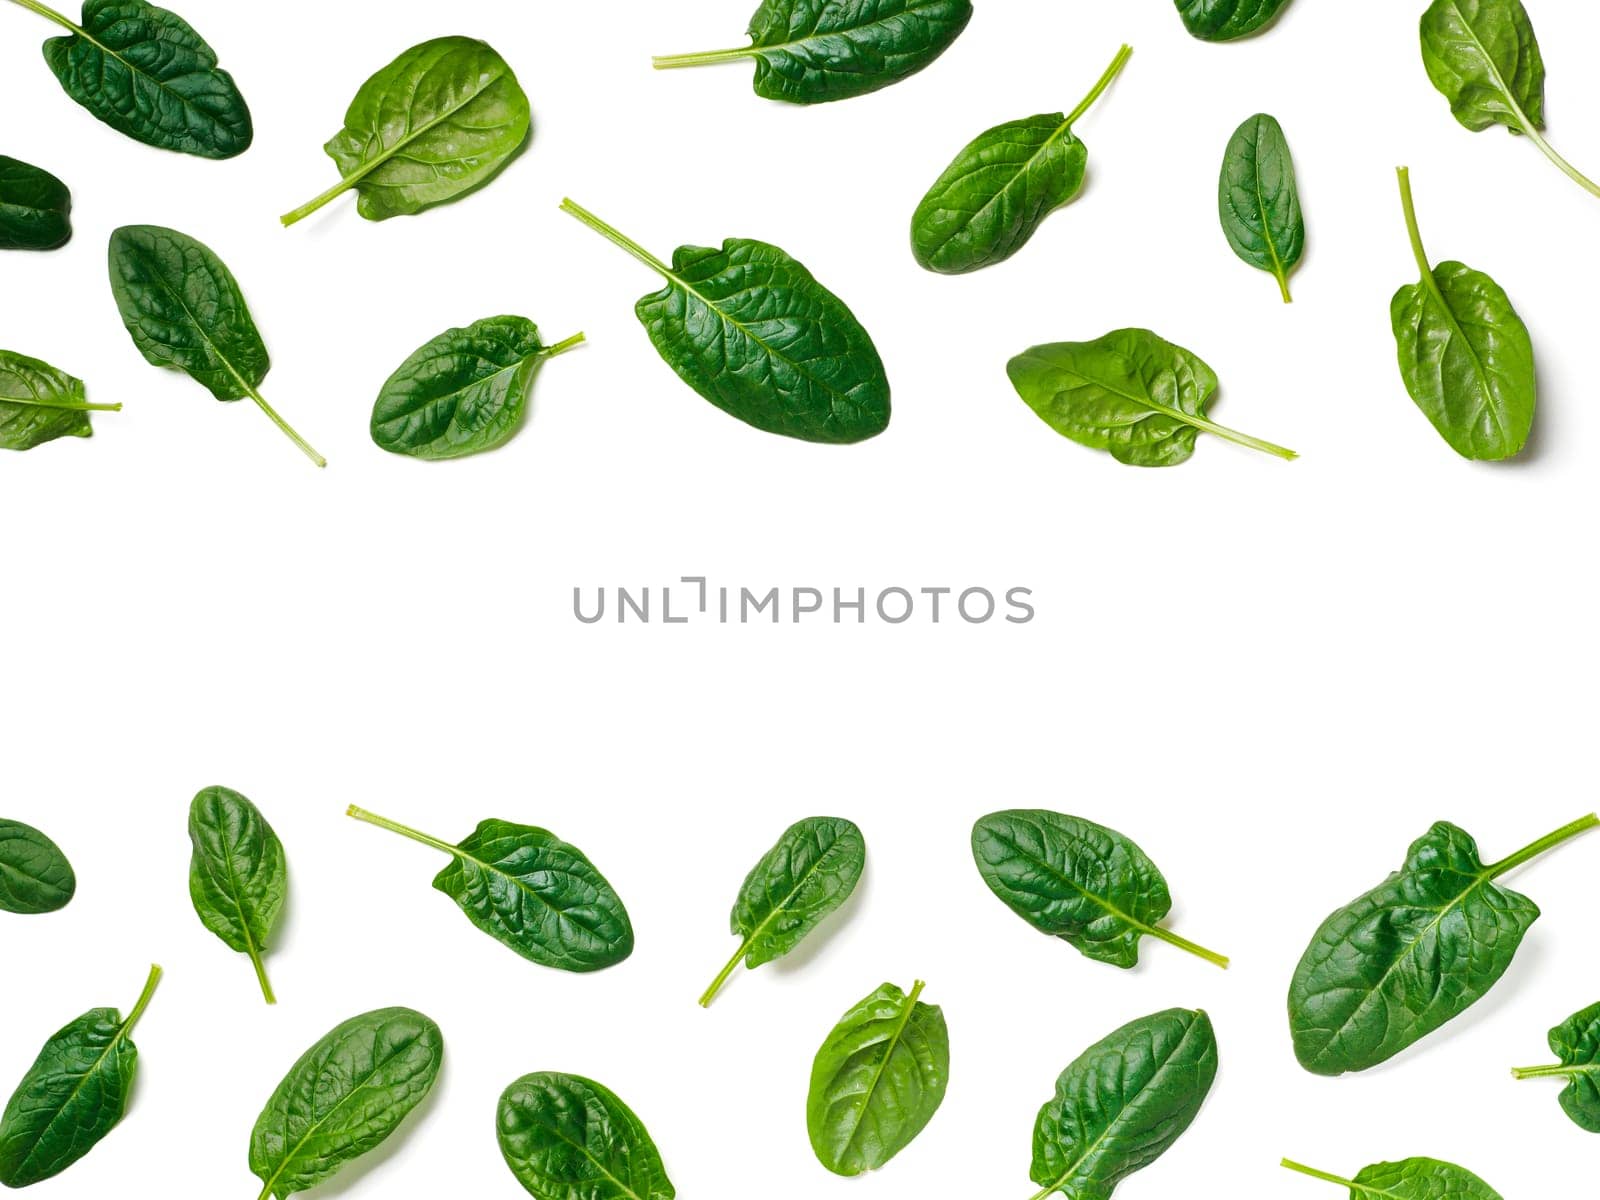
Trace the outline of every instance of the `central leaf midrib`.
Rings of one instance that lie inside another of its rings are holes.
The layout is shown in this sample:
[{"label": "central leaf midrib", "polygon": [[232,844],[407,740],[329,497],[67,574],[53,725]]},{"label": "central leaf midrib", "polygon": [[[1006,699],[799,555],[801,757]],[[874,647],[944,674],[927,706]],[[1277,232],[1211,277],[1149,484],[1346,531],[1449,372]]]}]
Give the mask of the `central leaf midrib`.
[{"label": "central leaf midrib", "polygon": [[[408,130],[405,136],[383,150],[369,161],[361,164],[356,171],[343,177],[342,182],[348,185],[361,181],[379,167],[391,160],[439,125],[451,119],[478,100],[505,76],[504,72],[494,74],[489,81],[455,106],[442,112],[422,125]],[[350,131],[360,133],[365,137],[365,131]]]},{"label": "central leaf midrib", "polygon": [[628,1197],[634,1200],[644,1200],[633,1188],[619,1179],[598,1159],[589,1151],[586,1145],[580,1145],[564,1135],[560,1128],[553,1125],[545,1125],[544,1128],[559,1141],[576,1151]]},{"label": "central leaf midrib", "polygon": [[1142,933],[1154,933],[1153,927],[1122,911],[1107,899],[1094,893],[1057,869],[1054,864],[1043,858],[1034,856],[1019,843],[995,832],[995,839],[1009,845],[1018,856],[1037,863],[1054,878],[1086,899],[1096,904],[1110,915]]},{"label": "central leaf midrib", "polygon": [[91,1077],[99,1073],[103,1068],[107,1058],[113,1055],[124,1038],[127,1030],[127,1023],[124,1019],[118,1025],[115,1032],[104,1049],[80,1076],[71,1091],[58,1106],[22,1161],[24,1165],[30,1163],[57,1123],[74,1104]]},{"label": "central leaf midrib", "polygon": [[[587,928],[563,910],[557,907],[519,877],[496,864],[487,862],[458,845],[451,849],[457,857],[476,866],[485,872],[506,879],[521,891],[535,898],[553,915],[559,919],[567,921],[581,929]],[[578,878],[578,871],[568,870],[565,874]],[[598,935],[598,930],[586,929],[589,933]]]},{"label": "central leaf midrib", "polygon": [[901,1044],[918,1002],[912,993],[904,994],[904,1009],[890,1037],[884,1045],[883,1053],[857,1111],[857,1117],[844,1148],[848,1150],[855,1145],[863,1123],[866,1111],[872,1107],[873,1101],[891,1059]]},{"label": "central leaf midrib", "polygon": [[[215,343],[206,329],[181,295],[174,290],[157,264],[148,274],[167,293],[183,312],[191,325],[247,397],[256,398],[254,385],[247,383],[224,351]],[[259,340],[259,332],[255,328],[253,320],[246,311],[246,319]],[[134,249],[142,255],[146,253],[143,248],[136,245]]]},{"label": "central leaf midrib", "polygon": [[886,18],[878,18],[843,28],[819,31],[814,25],[811,31],[800,37],[786,42],[765,44],[753,42],[748,52],[751,56],[790,51],[835,37],[852,37],[872,28],[887,26],[896,18],[922,14],[924,10],[935,7],[941,0],[910,0],[901,11]]},{"label": "central leaf midrib", "polygon": [[747,953],[755,941],[778,917],[789,910],[789,905],[805,886],[817,875],[821,872],[828,859],[840,846],[842,839],[836,838],[834,842],[820,854],[811,867],[800,879],[790,891],[745,938],[744,947]]}]

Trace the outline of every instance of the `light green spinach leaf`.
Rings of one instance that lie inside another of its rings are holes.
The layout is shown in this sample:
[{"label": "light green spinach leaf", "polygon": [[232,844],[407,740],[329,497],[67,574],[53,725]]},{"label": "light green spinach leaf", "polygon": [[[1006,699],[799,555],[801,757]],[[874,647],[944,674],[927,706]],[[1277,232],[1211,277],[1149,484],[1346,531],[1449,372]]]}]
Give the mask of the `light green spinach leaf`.
[{"label": "light green spinach leaf", "polygon": [[666,1174],[661,1155],[641,1121],[625,1103],[604,1086],[583,1077],[543,1071],[520,1078],[503,1092],[497,1110],[497,1136],[506,1164],[525,1189],[539,1200],[674,1200],[676,1192]]},{"label": "light green spinach leaf", "polygon": [[1566,1080],[1566,1086],[1560,1097],[1561,1106],[1576,1125],[1590,1133],[1600,1133],[1600,1004],[1595,1004],[1575,1014],[1549,1032],[1549,1047],[1559,1060],[1557,1065],[1515,1069],[1513,1073],[1516,1079],[1555,1078]]},{"label": "light green spinach leaf", "polygon": [[1284,1168],[1303,1175],[1347,1188],[1351,1200],[1502,1200],[1500,1194],[1471,1172],[1453,1164],[1427,1158],[1412,1158],[1401,1162],[1375,1164],[1364,1169],[1352,1179],[1347,1179],[1286,1159],[1281,1163]]},{"label": "light green spinach leaf", "polygon": [[92,435],[89,413],[96,411],[121,411],[121,404],[92,404],[86,401],[85,387],[82,381],[42,361],[9,351],[0,350],[0,448],[23,451],[62,437],[88,437]]}]

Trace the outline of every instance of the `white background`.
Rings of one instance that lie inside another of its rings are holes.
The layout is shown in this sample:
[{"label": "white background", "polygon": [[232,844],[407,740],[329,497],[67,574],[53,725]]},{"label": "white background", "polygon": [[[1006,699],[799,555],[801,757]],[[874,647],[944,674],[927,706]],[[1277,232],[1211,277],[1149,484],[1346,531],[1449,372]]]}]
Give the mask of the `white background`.
[{"label": "white background", "polygon": [[[606,1081],[642,1114],[684,1197],[1027,1196],[1030,1126],[1060,1067],[1117,1024],[1170,1005],[1204,1006],[1216,1016],[1224,1070],[1194,1131],[1118,1196],[1330,1194],[1276,1168],[1285,1153],[1345,1174],[1378,1159],[1429,1153],[1467,1163],[1510,1197],[1568,1191],[1600,1151],[1559,1112],[1553,1083],[1513,1084],[1507,1068],[1546,1060],[1545,1029],[1600,995],[1590,900],[1600,842],[1577,843],[1516,879],[1548,912],[1493,999],[1388,1067],[1340,1082],[1301,1073],[1290,1052],[1282,1001],[1294,962],[1322,916],[1390,871],[1433,819],[1464,823],[1496,858],[1592,808],[1593,535],[1600,418],[1589,377],[1600,206],[1515,138],[1460,129],[1422,72],[1414,23],[1423,3],[1297,4],[1266,38],[1225,48],[1190,40],[1166,0],[991,0],[932,70],[873,97],[808,110],[753,98],[747,66],[653,75],[649,55],[739,44],[751,0],[619,4],[186,2],[254,106],[256,147],[221,165],[148,149],[104,129],[64,97],[37,55],[46,23],[0,4],[1,151],[55,170],[74,187],[78,235],[65,251],[0,261],[0,343],[61,365],[125,412],[95,418],[96,436],[5,458],[4,813],[48,828],[75,860],[82,888],[60,916],[4,920],[0,1081],[18,1078],[47,1034],[90,1005],[130,1005],[152,959],[170,974],[139,1032],[141,1085],[127,1123],[42,1197],[255,1195],[244,1152],[255,1113],[294,1058],[337,1020],[378,1005],[409,1003],[439,1019],[449,1043],[444,1082],[394,1151],[350,1170],[323,1195],[521,1194],[494,1147],[494,1099],[520,1073],[562,1068]],[[556,210],[567,193],[655,250],[751,235],[784,245],[849,302],[877,339],[896,388],[892,429],[852,450],[810,446],[755,433],[699,401],[656,357],[630,311],[650,274]],[[516,67],[535,104],[535,142],[496,184],[458,205],[376,226],[345,200],[287,233],[274,219],[336,178],[321,149],[362,79],[413,42],[455,32],[490,39]],[[1533,329],[1544,387],[1536,442],[1515,466],[1471,466],[1452,455],[1402,391],[1387,322],[1389,295],[1414,277],[1392,170],[1411,164],[1429,251],[1493,272]],[[1158,944],[1126,975],[1036,935],[986,894],[965,845],[975,815],[1017,805],[1058,807],[1125,829],[1163,866],[1178,898],[1174,927],[1237,957],[1227,974]],[[1304,452],[1290,465],[1206,439],[1188,466],[1140,473],[1056,437],[1011,393],[1002,366],[1023,347],[1139,324],[1200,352],[1225,380],[1216,418]],[[488,814],[548,825],[589,852],[632,907],[639,949],[623,967],[585,978],[534,968],[476,932],[429,885],[438,856],[340,815],[352,801],[455,839]],[[211,243],[240,277],[277,363],[263,390],[331,461],[318,473],[259,414],[143,364],[120,325],[104,278],[105,237],[122,222],[169,223]],[[1122,80],[1078,129],[1091,148],[1091,185],[1011,264],[958,280],[922,274],[906,249],[909,213],[953,153],[989,124],[1074,105],[1125,39],[1138,50]],[[802,1113],[810,1056],[839,1013],[881,981],[920,978],[950,1019],[954,1080],[936,1123],[882,1175],[851,1185],[811,1159]],[[507,310],[592,343],[545,368],[528,427],[501,453],[444,465],[396,459],[368,441],[369,405],[386,373],[435,332]],[[689,573],[738,587],[1032,586],[1040,615],[1029,625],[580,626],[570,617],[573,586],[661,585]],[[693,1000],[732,949],[725,918],[742,875],[789,821],[819,811],[854,817],[871,843],[869,882],[803,962],[739,976],[709,1014]],[[270,814],[291,856],[293,905],[269,963],[283,1003],[264,1009],[248,967],[201,928],[186,898],[186,803],[211,782],[239,787]],[[1262,108],[1281,118],[1298,159],[1311,242],[1292,308],[1228,250],[1215,218],[1217,164],[1234,126]],[[1571,0],[1539,0],[1555,145],[1600,171],[1600,12]]]}]

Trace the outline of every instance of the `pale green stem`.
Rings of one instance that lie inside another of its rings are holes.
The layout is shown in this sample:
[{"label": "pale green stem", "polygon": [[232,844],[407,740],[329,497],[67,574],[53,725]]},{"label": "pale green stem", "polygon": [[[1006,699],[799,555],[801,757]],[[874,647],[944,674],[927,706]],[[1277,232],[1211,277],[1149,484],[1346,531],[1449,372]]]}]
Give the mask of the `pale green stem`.
[{"label": "pale green stem", "polygon": [[34,0],[13,0],[19,5],[51,21],[60,26],[81,36],[87,37],[86,31],[58,12]]},{"label": "pale green stem", "polygon": [[1279,283],[1282,297],[1285,304],[1292,304],[1293,300],[1289,284],[1287,273],[1280,267],[1274,272]]},{"label": "pale green stem", "polygon": [[564,199],[560,208],[612,242],[655,271],[669,279],[676,278],[667,264],[575,202],[570,199]]},{"label": "pale green stem", "polygon": [[260,408],[295,445],[317,466],[321,468],[327,465],[326,459],[317,451],[292,427],[281,417],[255,388],[247,387],[248,394]]},{"label": "pale green stem", "polygon": [[163,975],[163,969],[158,965],[152,965],[143,990],[133,1009],[129,1013],[121,1028],[122,1037],[129,1035],[146,1010]]},{"label": "pale green stem", "polygon": [[1292,1160],[1285,1158],[1281,1163],[1282,1167],[1309,1177],[1335,1184],[1354,1190],[1358,1186],[1353,1181],[1303,1165]]},{"label": "pale green stem", "polygon": [[348,816],[390,831],[455,857],[461,853],[459,848],[403,825],[367,811],[352,804],[347,810]]},{"label": "pale green stem", "polygon": [[353,187],[360,180],[356,175],[344,179],[309,202],[281,216],[280,221],[284,227],[289,227],[314,213]]},{"label": "pale green stem", "polygon": [[553,345],[544,349],[541,353],[543,357],[550,358],[564,353],[585,342],[585,334],[580,332]]},{"label": "pale green stem", "polygon": [[1424,280],[1433,283],[1433,274],[1431,264],[1424,247],[1417,218],[1410,176],[1408,167],[1398,167],[1397,171],[1403,208],[1410,244]]},{"label": "pale green stem", "polygon": [[1296,460],[1299,456],[1297,452],[1264,440],[1253,437],[1220,425],[1200,416],[1185,414],[1183,419],[1200,429],[1238,445],[1272,455],[1288,461]]},{"label": "pale green stem", "polygon": [[61,402],[36,398],[21,400],[7,397],[4,402],[24,407],[40,408],[61,411],[96,412],[120,412],[124,406],[119,402],[109,404],[67,401]]},{"label": "pale green stem", "polygon": [[748,949],[748,941],[744,941],[725,967],[699,999],[699,1005],[703,1008],[709,1008],[713,1000],[720,990],[740,964],[745,959]]},{"label": "pale green stem", "polygon": [[1523,132],[1527,134],[1548,158],[1571,179],[1593,195],[1600,196],[1600,186],[1577,170],[1573,165],[1554,149],[1537,128],[1530,121],[1523,124]]},{"label": "pale green stem", "polygon": [[1072,113],[1066,117],[1064,125],[1071,126],[1088,111],[1120,74],[1126,65],[1133,52],[1131,45],[1123,44],[1111,64],[1090,92]]},{"label": "pale green stem", "polygon": [[1571,1078],[1583,1073],[1580,1069],[1565,1065],[1553,1065],[1549,1066],[1522,1068],[1513,1068],[1512,1073],[1514,1078],[1519,1081],[1524,1080],[1544,1078]]},{"label": "pale green stem", "polygon": [[263,963],[260,951],[252,945],[248,953],[263,993],[265,1001],[268,1005],[275,1005],[277,1002]]},{"label": "pale green stem", "polygon": [[1175,947],[1194,955],[1223,969],[1228,969],[1231,961],[1228,957],[1205,948],[1169,930],[1159,927],[1151,926],[1147,928],[1149,934]]},{"label": "pale green stem", "polygon": [[746,58],[754,57],[755,48],[752,46],[743,48],[652,57],[652,66],[659,70],[696,67],[731,62]]},{"label": "pale green stem", "polygon": [[1565,826],[1496,864],[1489,865],[1486,869],[1487,879],[1496,879],[1539,857],[1565,842],[1600,826],[1600,815],[1591,814]]}]

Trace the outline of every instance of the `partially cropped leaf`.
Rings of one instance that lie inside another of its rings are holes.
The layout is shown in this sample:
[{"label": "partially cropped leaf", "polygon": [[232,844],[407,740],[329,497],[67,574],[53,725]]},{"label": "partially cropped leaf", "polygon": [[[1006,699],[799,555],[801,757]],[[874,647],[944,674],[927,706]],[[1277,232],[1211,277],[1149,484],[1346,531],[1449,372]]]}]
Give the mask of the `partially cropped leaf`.
[{"label": "partially cropped leaf", "polygon": [[547,347],[534,324],[521,316],[503,316],[480,320],[467,327],[447,330],[414,352],[383,385],[373,409],[370,428],[374,443],[391,452],[424,459],[454,458],[490,450],[510,439],[520,426],[537,373],[544,362],[582,342],[582,333]]},{"label": "partially cropped leaf", "polygon": [[1080,818],[1044,810],[1013,810],[993,813],[975,822],[971,837],[973,856],[983,879],[998,898],[1033,927],[1069,943],[1090,959],[1129,969],[1138,963],[1140,938],[1150,935],[1225,968],[1229,960],[1159,926],[1173,906],[1166,881],[1154,862],[1127,836]]},{"label": "partially cropped leaf", "polygon": [[89,414],[95,411],[120,411],[121,404],[92,404],[87,401],[84,382],[42,361],[9,351],[0,350],[0,448],[23,451],[62,437],[88,438],[92,433]]},{"label": "partially cropped leaf", "polygon": [[[72,900],[76,887],[76,879],[71,865],[59,847],[43,833],[29,825],[14,820],[0,819],[0,911],[29,915],[45,914],[63,909]],[[0,359],[0,390],[4,387],[3,359]]]},{"label": "partially cropped leaf", "polygon": [[741,961],[751,970],[789,954],[831,913],[840,907],[852,894],[866,866],[866,846],[858,826],[846,819],[814,816],[791,825],[746,877],[731,913],[731,932],[742,939],[738,951],[699,1001],[706,1007]]},{"label": "partially cropped leaf", "polygon": [[634,936],[629,916],[618,894],[581,851],[544,829],[493,819],[485,820],[464,840],[455,846],[352,806],[349,815],[449,854],[453,860],[434,879],[434,887],[454,900],[473,925],[532,962],[573,972],[593,972],[622,962],[633,952]]},{"label": "partially cropped leaf", "polygon": [[747,239],[728,239],[720,249],[680,246],[670,267],[568,199],[561,207],[663,276],[667,286],[637,302],[636,312],[660,355],[690,387],[723,411],[761,430],[811,442],[839,444],[860,442],[884,431],[890,419],[890,390],[883,363],[867,332],[841,300],[823,287],[803,265],[775,246]]},{"label": "partially cropped leaf", "polygon": [[1561,1106],[1576,1125],[1591,1133],[1600,1133],[1600,1004],[1595,1004],[1575,1014],[1549,1032],[1549,1047],[1559,1060],[1558,1065],[1515,1069],[1514,1074],[1517,1079],[1558,1078],[1567,1083],[1560,1097]]},{"label": "partially cropped leaf", "polygon": [[192,801],[188,829],[191,842],[190,895],[202,923],[232,949],[249,957],[268,1005],[276,1003],[262,959],[287,893],[287,866],[281,841],[257,807],[239,792],[215,785],[201,790]]},{"label": "partially cropped leaf", "polygon": [[1006,260],[1022,249],[1048,214],[1070,202],[1084,187],[1088,150],[1073,128],[1123,69],[1132,51],[1125,45],[1085,100],[1072,113],[1035,116],[993,127],[968,144],[934,184],[913,214],[911,234],[914,257],[924,268],[944,274],[966,273]]},{"label": "partially cropped leaf", "polygon": [[71,198],[69,189],[62,181],[43,169],[0,154],[0,249],[49,250],[63,246],[71,237]]},{"label": "partially cropped leaf", "polygon": [[942,1010],[919,1001],[925,985],[919,980],[909,994],[887,982],[843,1015],[814,1058],[807,1103],[807,1126],[812,1148],[823,1166],[838,1175],[854,1176],[883,1167],[917,1137],[931,1120],[944,1100],[949,1074],[949,1038]]},{"label": "partially cropped leaf", "polygon": [[1288,4],[1290,0],[1175,0],[1181,16],[1190,33],[1203,40],[1221,42],[1247,37],[1263,30],[1275,21]]},{"label": "partially cropped leaf", "polygon": [[1289,276],[1304,254],[1305,228],[1293,159],[1280,123],[1270,115],[1258,114],[1245,121],[1234,134],[1226,150],[1219,187],[1219,209],[1222,226],[1232,249],[1241,260],[1276,277],[1285,303],[1290,303]]},{"label": "partially cropped leaf", "polygon": [[531,105],[507,62],[490,46],[472,38],[452,36],[432,40],[409,49],[363,84],[346,114],[344,126],[324,147],[341,172],[340,182],[317,198],[281,218],[284,225],[292,225],[352,188],[358,192],[358,213],[374,222],[452,202],[488,183],[522,150],[531,132]]},{"label": "partially cropped leaf", "polygon": [[1502,876],[1569,839],[1600,825],[1593,815],[1568,826],[1498,863],[1484,865],[1474,840],[1460,828],[1441,821],[1413,845],[1402,868],[1372,890],[1328,916],[1298,964],[1289,994],[1289,1017],[1296,1056],[1308,1071],[1326,1076],[1364,1070],[1388,1060],[1473,1006],[1504,976],[1528,930],[1541,914],[1533,901],[1496,883]]},{"label": "partially cropped leaf", "polygon": [[1085,1051],[1058,1077],[1055,1097],[1041,1108],[1035,1127],[1031,1179],[1043,1188],[1036,1200],[1060,1192],[1071,1200],[1108,1200],[1116,1186],[1166,1153],[1197,1117],[1214,1081],[1219,1057],[1212,1024],[1204,1012],[1171,1010],[1133,1021]]},{"label": "partially cropped leaf", "polygon": [[433,1087],[443,1058],[443,1038],[438,1026],[424,1014],[397,1006],[369,1012],[342,1022],[310,1048],[293,1066],[268,1101],[253,1127],[249,1150],[250,1171],[264,1182],[260,1197],[284,1200],[333,1176],[349,1162],[374,1149],[390,1137]]},{"label": "partially cropped leaf", "polygon": [[0,1184],[12,1188],[23,1188],[62,1173],[93,1149],[125,1116],[133,1086],[138,1053],[130,1034],[150,1002],[162,973],[160,967],[152,967],[143,993],[125,1020],[115,1008],[91,1009],[49,1038],[11,1097],[0,1119]]},{"label": "partially cropped leaf", "polygon": [[657,57],[653,64],[659,69],[695,67],[754,58],[756,94],[768,99],[799,104],[813,104],[861,96],[894,84],[925,68],[944,53],[970,22],[973,10],[970,0],[765,0],[749,23],[752,46],[728,50]]},{"label": "partially cropped leaf", "polygon": [[1352,1179],[1346,1179],[1285,1159],[1282,1166],[1297,1173],[1347,1188],[1350,1200],[1502,1200],[1500,1194],[1475,1175],[1456,1165],[1428,1158],[1413,1158],[1394,1163],[1381,1163],[1365,1168]]},{"label": "partially cropped leaf", "polygon": [[498,1141],[507,1165],[524,1188],[539,1200],[675,1200],[675,1188],[667,1177],[659,1151],[635,1113],[609,1089],[584,1077],[551,1072],[526,1075],[509,1086],[500,1098],[497,1114]]}]

